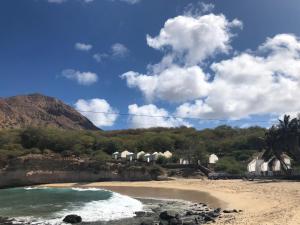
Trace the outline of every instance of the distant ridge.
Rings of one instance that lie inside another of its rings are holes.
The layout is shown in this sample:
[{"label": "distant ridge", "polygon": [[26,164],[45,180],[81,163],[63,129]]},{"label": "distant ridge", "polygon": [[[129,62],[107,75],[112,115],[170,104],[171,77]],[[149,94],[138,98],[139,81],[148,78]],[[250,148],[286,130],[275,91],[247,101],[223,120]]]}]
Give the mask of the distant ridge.
[{"label": "distant ridge", "polygon": [[23,95],[5,98],[0,98],[0,129],[24,128],[29,126],[44,127],[54,127],[66,129],[81,130],[100,130],[93,123],[74,109],[63,102],[55,98],[36,93],[35,94]]}]

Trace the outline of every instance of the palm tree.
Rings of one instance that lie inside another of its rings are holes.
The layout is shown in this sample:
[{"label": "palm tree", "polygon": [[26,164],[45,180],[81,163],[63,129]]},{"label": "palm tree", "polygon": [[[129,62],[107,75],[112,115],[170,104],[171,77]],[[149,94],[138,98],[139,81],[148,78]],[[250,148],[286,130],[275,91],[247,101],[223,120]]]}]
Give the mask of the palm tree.
[{"label": "palm tree", "polygon": [[263,157],[267,162],[271,157],[275,156],[282,164],[284,169],[288,171],[288,168],[282,157],[283,153],[287,153],[290,156],[296,161],[300,161],[300,119],[298,118],[290,119],[291,116],[285,115],[283,120],[279,120],[279,124],[275,125],[270,128],[266,134],[265,138],[266,150],[263,155]]}]

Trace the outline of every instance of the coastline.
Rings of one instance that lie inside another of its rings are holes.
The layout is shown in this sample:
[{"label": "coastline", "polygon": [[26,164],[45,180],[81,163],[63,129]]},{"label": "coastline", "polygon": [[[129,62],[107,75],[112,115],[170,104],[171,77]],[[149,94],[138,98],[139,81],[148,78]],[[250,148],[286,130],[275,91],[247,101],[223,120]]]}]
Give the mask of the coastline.
[{"label": "coastline", "polygon": [[[253,181],[231,180],[207,180],[185,179],[177,179],[179,180],[166,181],[132,182],[105,182],[87,183],[49,184],[39,186],[50,187],[62,187],[101,188],[106,189],[123,188],[124,191],[127,187],[142,188],[157,188],[177,190],[193,193],[193,195],[199,194],[204,192],[213,198],[218,199],[222,205],[224,209],[234,209],[243,210],[243,212],[236,214],[226,214],[214,224],[265,225],[275,225],[279,224],[294,225],[299,224],[300,218],[300,182],[290,181]],[[194,201],[198,201],[197,196]],[[144,195],[147,196],[146,190]],[[128,194],[133,197],[137,197],[132,195]],[[156,196],[160,198],[163,196]]]}]

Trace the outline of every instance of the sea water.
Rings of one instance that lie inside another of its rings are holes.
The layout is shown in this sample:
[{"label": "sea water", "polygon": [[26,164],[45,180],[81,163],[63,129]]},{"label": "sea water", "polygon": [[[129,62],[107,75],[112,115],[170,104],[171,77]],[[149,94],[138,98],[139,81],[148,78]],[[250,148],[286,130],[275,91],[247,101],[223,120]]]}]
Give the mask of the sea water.
[{"label": "sea water", "polygon": [[61,224],[61,222],[66,215],[73,214],[81,216],[84,222],[107,221],[133,217],[135,212],[143,210],[143,206],[141,202],[133,198],[109,191],[101,189],[95,189],[91,188],[87,189],[71,188],[13,188],[0,190],[0,217],[5,217],[14,218],[18,221],[33,221],[37,223],[57,224]]}]

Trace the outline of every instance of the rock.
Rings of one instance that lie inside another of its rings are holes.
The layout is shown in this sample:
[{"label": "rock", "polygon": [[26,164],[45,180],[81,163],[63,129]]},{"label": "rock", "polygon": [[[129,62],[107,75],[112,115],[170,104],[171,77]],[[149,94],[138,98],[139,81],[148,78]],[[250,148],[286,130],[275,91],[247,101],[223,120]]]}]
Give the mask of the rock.
[{"label": "rock", "polygon": [[169,220],[173,218],[178,218],[179,216],[179,214],[175,211],[170,210],[168,211],[164,211],[159,215],[160,219],[165,220]]},{"label": "rock", "polygon": [[190,210],[186,212],[186,216],[196,215],[197,214],[193,211],[190,211]]},{"label": "rock", "polygon": [[153,222],[149,220],[150,221],[144,221],[139,225],[153,225]]},{"label": "rock", "polygon": [[82,222],[82,218],[80,216],[76,215],[67,215],[63,220],[63,222],[71,224],[81,223]]},{"label": "rock", "polygon": [[198,224],[194,221],[192,220],[185,220],[187,221],[183,221],[183,225],[196,225]]},{"label": "rock", "polygon": [[169,225],[169,222],[165,220],[161,220],[159,224],[160,225]]},{"label": "rock", "polygon": [[138,211],[136,212],[135,213],[136,217],[142,217],[146,216],[146,212],[144,211]]},{"label": "rock", "polygon": [[231,210],[223,210],[223,213],[227,213],[225,214],[229,213],[233,213],[233,211]]},{"label": "rock", "polygon": [[169,220],[169,225],[182,225],[183,224],[182,220],[175,218],[173,218]]},{"label": "rock", "polygon": [[215,219],[208,215],[207,214],[204,218],[204,221],[209,222],[215,222]]},{"label": "rock", "polygon": [[221,208],[218,208],[213,211],[216,213],[220,213],[221,212]]}]

